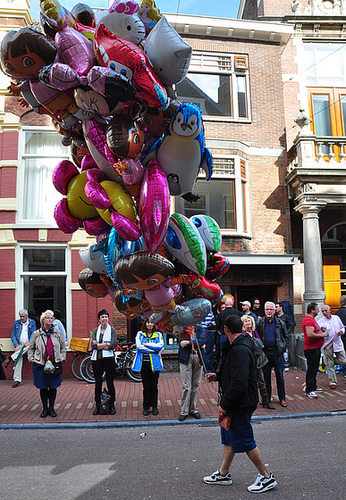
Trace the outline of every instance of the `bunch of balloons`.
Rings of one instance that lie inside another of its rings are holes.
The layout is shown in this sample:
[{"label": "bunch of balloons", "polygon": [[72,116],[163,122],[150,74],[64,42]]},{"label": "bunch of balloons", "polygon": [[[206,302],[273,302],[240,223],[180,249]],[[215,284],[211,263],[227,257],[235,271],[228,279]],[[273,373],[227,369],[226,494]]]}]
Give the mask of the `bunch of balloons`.
[{"label": "bunch of balloons", "polygon": [[95,12],[86,4],[77,4],[70,12],[56,0],[40,0],[42,32],[27,27],[7,33],[1,42],[0,61],[2,70],[13,79],[9,89],[37,113],[49,115],[64,145],[71,147],[72,161],[64,160],[57,165],[53,174],[53,185],[63,196],[55,210],[55,219],[62,232],[73,233],[82,226],[88,234],[97,236],[97,244],[81,252],[81,258],[88,267],[80,273],[79,283],[88,294],[100,297],[110,294],[119,311],[130,316],[150,317],[166,331],[179,335],[182,326],[196,324],[208,314],[212,303],[221,298],[221,288],[214,282],[228,269],[229,263],[220,252],[221,241],[220,230],[215,221],[207,216],[196,216],[189,219],[179,214],[170,215],[170,196],[182,196],[188,201],[196,201],[200,196],[192,192],[200,169],[204,170],[208,181],[212,174],[212,157],[205,145],[204,128],[201,112],[197,106],[177,101],[174,85],[182,81],[187,74],[192,50],[156,8],[154,0],[141,0],[139,5],[131,0],[115,0],[108,10]]}]

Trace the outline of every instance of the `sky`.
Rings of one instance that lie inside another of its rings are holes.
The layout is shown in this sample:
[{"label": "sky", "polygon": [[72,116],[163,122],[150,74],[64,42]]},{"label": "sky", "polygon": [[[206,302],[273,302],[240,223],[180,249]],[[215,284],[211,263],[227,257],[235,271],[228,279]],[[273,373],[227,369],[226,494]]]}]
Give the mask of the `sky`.
[{"label": "sky", "polygon": [[[175,13],[208,16],[213,17],[236,18],[237,16],[240,0],[156,0],[156,6],[161,12],[168,13]],[[78,3],[85,3],[94,9],[101,8],[108,8],[108,0],[90,0],[90,2],[83,0],[59,0],[62,5],[69,10]],[[32,18],[37,19],[39,18],[39,0],[30,0],[30,11]],[[135,0],[139,3],[141,0]]]}]

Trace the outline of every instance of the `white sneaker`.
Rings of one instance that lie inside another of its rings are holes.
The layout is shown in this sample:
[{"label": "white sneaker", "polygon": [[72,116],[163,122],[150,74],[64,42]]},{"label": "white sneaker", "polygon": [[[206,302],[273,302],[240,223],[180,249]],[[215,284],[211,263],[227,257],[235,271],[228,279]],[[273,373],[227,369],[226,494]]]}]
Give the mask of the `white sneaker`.
[{"label": "white sneaker", "polygon": [[221,475],[219,469],[212,474],[212,475],[204,477],[203,480],[206,484],[215,484],[226,485],[230,485],[232,484],[232,480],[231,475],[229,472],[224,476]]},{"label": "white sneaker", "polygon": [[260,474],[259,473],[255,481],[252,485],[247,487],[247,491],[254,493],[261,493],[269,490],[277,486],[277,482],[275,478],[272,473],[270,473],[270,477],[266,478]]},{"label": "white sneaker", "polygon": [[318,396],[315,391],[311,391],[311,392],[305,394],[310,398],[317,398]]},{"label": "white sneaker", "polygon": [[315,392],[323,392],[323,388],[319,387],[318,386],[315,390]]}]

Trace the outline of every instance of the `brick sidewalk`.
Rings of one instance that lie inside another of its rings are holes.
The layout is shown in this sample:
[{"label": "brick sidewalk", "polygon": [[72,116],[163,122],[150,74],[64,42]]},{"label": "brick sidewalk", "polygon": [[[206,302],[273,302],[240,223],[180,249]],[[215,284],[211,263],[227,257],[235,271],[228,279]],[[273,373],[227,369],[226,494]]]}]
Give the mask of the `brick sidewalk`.
[{"label": "brick sidewalk", "polygon": [[[156,421],[175,420],[179,417],[181,390],[180,376],[178,372],[165,372],[160,375],[159,384],[159,416],[142,417],[142,384],[134,382],[127,378],[116,378],[115,382],[117,398],[116,407],[116,415],[112,416],[104,415],[92,416],[93,405],[94,385],[70,378],[64,379],[58,391],[56,403],[57,418],[53,419],[49,416],[44,420],[40,418],[41,408],[39,392],[33,385],[31,380],[26,380],[17,388],[12,388],[12,380],[0,381],[0,424],[51,423],[119,422],[124,421],[132,422],[150,420]],[[302,389],[305,381],[305,372],[291,367],[289,371],[285,373],[287,408],[282,408],[279,404],[276,393],[276,386],[273,373],[274,401],[275,410],[265,410],[260,405],[255,413],[256,416],[269,415],[280,415],[346,411],[346,378],[342,375],[338,375],[338,385],[336,390],[330,390],[327,375],[323,373],[318,375],[318,383],[324,390],[317,399],[310,399],[304,394]],[[215,418],[217,414],[217,383],[209,384],[203,379],[200,389],[198,407],[202,418]]]}]

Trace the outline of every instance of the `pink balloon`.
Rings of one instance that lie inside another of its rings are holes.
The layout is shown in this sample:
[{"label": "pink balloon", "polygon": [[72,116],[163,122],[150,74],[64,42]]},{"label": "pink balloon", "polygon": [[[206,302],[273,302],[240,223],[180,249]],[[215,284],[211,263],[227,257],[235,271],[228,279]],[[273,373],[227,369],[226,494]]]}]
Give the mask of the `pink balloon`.
[{"label": "pink balloon", "polygon": [[56,205],[54,213],[54,217],[59,228],[62,232],[69,234],[74,233],[82,225],[82,220],[74,217],[70,213],[67,206],[67,202],[66,198],[62,198]]},{"label": "pink balloon", "polygon": [[143,240],[145,247],[148,251],[156,253],[160,247],[166,234],[169,220],[170,210],[170,195],[169,188],[166,176],[162,168],[157,160],[153,159],[150,162],[143,178],[140,194],[139,209],[139,213],[141,224]]},{"label": "pink balloon", "polygon": [[62,30],[58,31],[55,36],[55,43],[58,50],[57,54],[59,62],[64,62],[72,68],[79,76],[86,75],[89,71],[96,63],[96,58],[92,42],[76,30],[66,25]]},{"label": "pink balloon", "polygon": [[139,227],[137,224],[121,214],[117,212],[113,211],[111,215],[111,220],[113,226],[121,237],[130,241],[136,241],[139,239],[141,232]]},{"label": "pink balloon", "polygon": [[92,205],[99,209],[109,209],[112,205],[108,195],[105,189],[101,185],[101,184],[93,179],[91,179],[86,183],[85,188],[85,193],[88,199]]},{"label": "pink balloon", "polygon": [[67,193],[67,186],[70,179],[75,176],[79,174],[77,167],[69,160],[61,160],[55,168],[53,172],[52,180],[55,187],[61,194],[66,195]]}]

